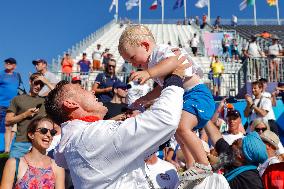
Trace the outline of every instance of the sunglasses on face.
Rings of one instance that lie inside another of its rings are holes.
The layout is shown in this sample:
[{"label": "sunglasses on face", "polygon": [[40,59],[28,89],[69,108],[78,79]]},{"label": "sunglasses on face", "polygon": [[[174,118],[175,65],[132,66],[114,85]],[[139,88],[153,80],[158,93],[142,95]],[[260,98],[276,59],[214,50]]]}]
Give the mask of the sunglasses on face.
[{"label": "sunglasses on face", "polygon": [[108,67],[111,67],[115,68],[117,66],[113,65],[108,65]]},{"label": "sunglasses on face", "polygon": [[49,132],[52,137],[56,135],[57,131],[54,129],[41,128],[37,128],[37,130],[35,131],[39,132],[39,133],[44,135],[48,133]]},{"label": "sunglasses on face", "polygon": [[44,85],[44,83],[42,81],[38,80],[36,81],[34,81],[33,84],[36,85],[40,85],[42,88]]},{"label": "sunglasses on face", "polygon": [[258,132],[262,131],[263,132],[267,130],[267,128],[255,128],[255,131]]}]

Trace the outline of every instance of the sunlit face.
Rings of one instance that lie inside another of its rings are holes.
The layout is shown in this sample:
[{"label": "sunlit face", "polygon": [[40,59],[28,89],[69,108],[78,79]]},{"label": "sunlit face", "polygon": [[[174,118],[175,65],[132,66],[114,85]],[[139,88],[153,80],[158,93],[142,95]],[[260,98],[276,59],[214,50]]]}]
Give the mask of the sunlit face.
[{"label": "sunlit face", "polygon": [[5,69],[8,70],[12,71],[13,70],[16,68],[16,64],[6,63],[5,64]]},{"label": "sunlit face", "polygon": [[228,117],[229,132],[232,132],[238,130],[239,126],[241,122],[241,118],[239,117],[229,116],[231,117]]},{"label": "sunlit face", "polygon": [[138,46],[140,47],[129,47],[127,48],[127,52],[124,52],[121,54],[124,59],[125,60],[129,62],[135,67],[140,68],[147,69],[150,55],[151,54],[149,50],[143,45]]},{"label": "sunlit face", "polygon": [[254,130],[260,135],[266,130],[267,130],[267,126],[262,122],[257,125],[256,126]]},{"label": "sunlit face", "polygon": [[84,111],[94,115],[95,116],[103,116],[106,114],[107,110],[107,109],[103,104],[102,102],[98,102],[98,101],[94,94],[90,91],[88,91],[82,88],[80,85],[76,84],[70,84],[71,86],[71,90],[73,90],[74,96],[72,99],[75,100]]},{"label": "sunlit face", "polygon": [[42,62],[39,62],[35,65],[37,72],[41,72],[45,70],[47,65],[46,64]]},{"label": "sunlit face", "polygon": [[261,89],[258,85],[253,85],[252,88],[252,92],[254,96],[258,96],[262,91],[262,87]]},{"label": "sunlit face", "polygon": [[107,72],[110,74],[114,74],[115,73],[116,63],[115,61],[110,60],[107,65]]},{"label": "sunlit face", "polygon": [[[52,124],[50,121],[42,120],[44,121],[40,121],[35,132],[33,133],[29,133],[29,136],[32,141],[33,146],[34,146],[41,149],[48,149],[53,139],[53,136],[51,134],[52,130],[54,130],[53,122]],[[44,128],[48,130],[48,132],[44,134],[41,132],[42,128]]]},{"label": "sunlit face", "polygon": [[30,81],[30,88],[32,93],[34,94],[38,94],[42,88],[43,88],[44,84],[42,81],[35,79],[32,81]]}]

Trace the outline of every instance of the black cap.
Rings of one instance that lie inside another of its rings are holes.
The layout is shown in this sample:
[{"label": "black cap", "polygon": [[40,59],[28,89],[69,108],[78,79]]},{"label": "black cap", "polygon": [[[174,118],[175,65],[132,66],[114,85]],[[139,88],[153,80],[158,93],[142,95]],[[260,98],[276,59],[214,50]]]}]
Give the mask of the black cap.
[{"label": "black cap", "polygon": [[227,112],[227,117],[233,117],[238,118],[236,117],[241,117],[241,115],[239,111],[235,109],[233,110],[231,110]]},{"label": "black cap", "polygon": [[38,60],[33,60],[32,63],[34,65],[36,65],[41,62],[42,63],[47,64],[47,62],[43,59],[36,59]]},{"label": "black cap", "polygon": [[13,58],[9,58],[3,61],[6,63],[15,64],[17,63],[15,59]]}]

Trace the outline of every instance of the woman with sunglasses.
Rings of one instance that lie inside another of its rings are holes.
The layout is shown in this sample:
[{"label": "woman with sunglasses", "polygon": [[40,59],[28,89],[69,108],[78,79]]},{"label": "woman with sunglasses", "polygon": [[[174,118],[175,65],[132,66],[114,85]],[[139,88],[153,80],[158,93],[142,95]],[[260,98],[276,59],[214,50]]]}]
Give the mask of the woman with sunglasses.
[{"label": "woman with sunglasses", "polygon": [[28,127],[27,134],[29,139],[32,144],[31,150],[20,159],[14,158],[9,159],[6,164],[4,170],[3,174],[1,187],[7,189],[13,189],[11,188],[20,189],[37,188],[60,189],[64,189],[64,169],[56,165],[54,161],[46,155],[46,151],[49,147],[56,133],[53,122],[48,118],[44,117],[42,118],[37,118],[31,122]]},{"label": "woman with sunglasses", "polygon": [[269,130],[270,130],[270,127],[266,118],[257,118],[252,122],[251,127],[251,131],[256,131],[260,136],[264,131]]}]

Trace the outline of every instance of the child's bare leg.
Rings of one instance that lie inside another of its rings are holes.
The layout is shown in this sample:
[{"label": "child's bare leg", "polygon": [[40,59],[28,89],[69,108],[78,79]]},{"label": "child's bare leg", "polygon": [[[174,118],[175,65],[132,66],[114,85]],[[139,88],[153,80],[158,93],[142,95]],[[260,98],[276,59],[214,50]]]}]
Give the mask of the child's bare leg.
[{"label": "child's bare leg", "polygon": [[[205,166],[209,165],[209,160],[208,162],[207,156],[203,148],[202,142],[192,130],[198,123],[197,117],[194,115],[183,110],[182,114],[178,129],[177,130],[177,134],[182,142],[191,154],[196,162],[200,164],[207,165]],[[186,154],[187,150],[185,152],[183,151],[186,160],[189,159],[188,154]],[[189,163],[191,162],[186,162]]]},{"label": "child's bare leg", "polygon": [[189,150],[184,144],[180,138],[181,137],[177,134],[179,133],[176,133],[175,137],[178,143],[179,144],[184,155],[185,160],[186,164],[187,169],[188,168],[192,166],[193,166],[193,165],[195,161]]}]

